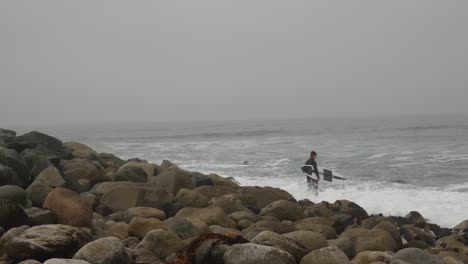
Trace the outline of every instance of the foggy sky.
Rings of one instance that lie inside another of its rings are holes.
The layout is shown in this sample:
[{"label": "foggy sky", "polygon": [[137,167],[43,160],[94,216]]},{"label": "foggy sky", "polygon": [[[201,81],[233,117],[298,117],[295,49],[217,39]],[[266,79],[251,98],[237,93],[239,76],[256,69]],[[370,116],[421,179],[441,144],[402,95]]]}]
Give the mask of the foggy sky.
[{"label": "foggy sky", "polygon": [[468,30],[467,1],[247,1],[214,1],[1,1],[0,6],[0,124],[43,124],[177,120],[271,119],[344,116],[468,113]]}]

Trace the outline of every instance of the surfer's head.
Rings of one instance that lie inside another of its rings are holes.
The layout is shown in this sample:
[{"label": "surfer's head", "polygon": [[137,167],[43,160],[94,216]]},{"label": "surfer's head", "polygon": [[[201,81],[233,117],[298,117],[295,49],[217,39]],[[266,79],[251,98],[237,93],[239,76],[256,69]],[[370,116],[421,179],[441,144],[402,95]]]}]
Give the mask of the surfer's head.
[{"label": "surfer's head", "polygon": [[311,159],[315,160],[317,156],[317,153],[314,151],[313,150],[310,154]]}]

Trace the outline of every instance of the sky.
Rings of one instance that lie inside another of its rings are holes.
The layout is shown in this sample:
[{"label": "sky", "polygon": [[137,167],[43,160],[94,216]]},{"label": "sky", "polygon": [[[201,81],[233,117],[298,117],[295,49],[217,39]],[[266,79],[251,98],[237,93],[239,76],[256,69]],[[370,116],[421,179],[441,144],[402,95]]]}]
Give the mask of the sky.
[{"label": "sky", "polygon": [[468,114],[468,26],[468,1],[397,0],[387,1],[241,1],[1,1],[0,6],[0,126],[12,124],[42,124],[209,120],[279,119],[349,116]]}]

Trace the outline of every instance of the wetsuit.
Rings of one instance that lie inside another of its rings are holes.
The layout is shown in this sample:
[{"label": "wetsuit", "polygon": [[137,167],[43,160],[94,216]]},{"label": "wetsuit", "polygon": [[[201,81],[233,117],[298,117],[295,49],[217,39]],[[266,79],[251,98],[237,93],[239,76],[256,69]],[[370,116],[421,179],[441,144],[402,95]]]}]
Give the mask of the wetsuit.
[{"label": "wetsuit", "polygon": [[[310,159],[306,161],[305,165],[311,165],[312,167],[312,168],[307,166],[307,167],[304,168],[306,173],[310,175],[312,175],[314,172],[317,176],[317,179],[320,179],[319,172],[318,170],[316,161],[312,159]],[[308,183],[312,180],[311,179],[310,177],[307,177],[307,181]]]}]

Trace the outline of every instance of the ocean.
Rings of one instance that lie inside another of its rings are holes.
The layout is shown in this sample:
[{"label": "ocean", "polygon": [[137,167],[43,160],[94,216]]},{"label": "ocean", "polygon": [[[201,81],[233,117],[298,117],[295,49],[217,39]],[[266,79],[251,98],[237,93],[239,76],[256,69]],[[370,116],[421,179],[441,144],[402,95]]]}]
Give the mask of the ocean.
[{"label": "ocean", "polygon": [[[97,125],[48,127],[40,130],[66,141],[78,141],[89,145],[99,152],[110,152],[124,159],[137,157],[158,163],[167,158],[185,169],[234,177],[240,184],[278,187],[286,190],[299,199],[309,199],[315,202],[324,200],[330,202],[340,199],[353,200],[369,212],[403,216],[415,209],[432,222],[445,227],[451,227],[468,218],[468,116],[421,116],[416,117],[345,118],[297,120],[166,122],[127,123],[108,125]],[[318,153],[318,165],[332,170],[337,174],[347,177],[348,181],[322,182],[318,195],[308,188],[300,168],[308,158],[311,149]]]}]

